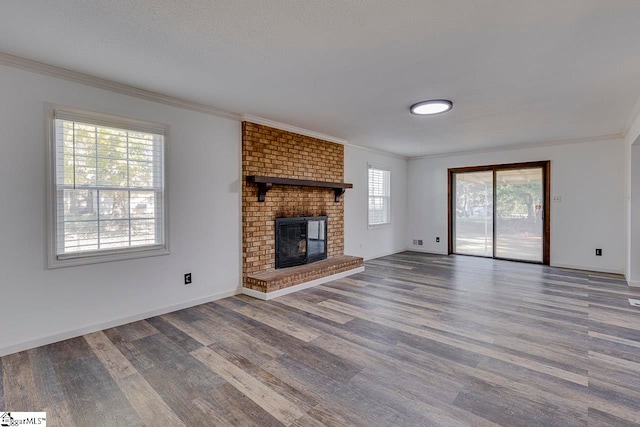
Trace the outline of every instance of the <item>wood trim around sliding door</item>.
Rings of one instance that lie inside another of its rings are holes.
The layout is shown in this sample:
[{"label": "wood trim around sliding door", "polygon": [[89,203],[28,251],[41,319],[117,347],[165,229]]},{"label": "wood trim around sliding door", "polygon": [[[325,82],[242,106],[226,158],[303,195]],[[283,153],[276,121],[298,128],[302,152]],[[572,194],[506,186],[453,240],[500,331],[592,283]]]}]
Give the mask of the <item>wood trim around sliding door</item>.
[{"label": "wood trim around sliding door", "polygon": [[495,178],[495,171],[528,168],[542,168],[543,187],[544,193],[543,226],[543,265],[550,265],[550,220],[551,216],[550,191],[550,161],[538,161],[531,162],[491,165],[455,168],[448,168],[448,187],[447,191],[448,197],[448,253],[453,255],[454,224],[452,215],[456,211],[453,209],[454,183],[454,174],[458,173],[488,171],[494,171]]}]

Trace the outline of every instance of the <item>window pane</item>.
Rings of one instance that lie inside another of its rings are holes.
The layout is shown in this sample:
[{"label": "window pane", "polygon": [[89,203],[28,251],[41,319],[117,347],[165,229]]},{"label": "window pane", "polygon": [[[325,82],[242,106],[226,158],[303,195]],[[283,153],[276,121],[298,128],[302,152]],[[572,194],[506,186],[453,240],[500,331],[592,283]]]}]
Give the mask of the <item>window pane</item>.
[{"label": "window pane", "polygon": [[122,219],[129,218],[129,191],[115,191],[99,190],[99,197],[100,219]]},{"label": "window pane", "polygon": [[156,193],[149,191],[131,191],[131,217],[136,219],[147,218],[152,218],[157,216],[160,214],[156,210]]},{"label": "window pane", "polygon": [[75,179],[73,175],[74,170],[70,168],[71,176],[71,184],[75,184],[77,186],[96,186],[97,182],[96,160],[95,157],[88,157],[76,155],[75,158]]},{"label": "window pane", "polygon": [[100,249],[109,249],[129,246],[129,221],[128,220],[108,220],[100,221]]},{"label": "window pane", "polygon": [[56,180],[56,184],[70,185],[74,185],[74,175],[73,171],[74,165],[74,135],[73,124],[68,122],[56,121],[56,127],[57,149],[58,151],[56,159],[57,163],[58,173]]},{"label": "window pane", "polygon": [[158,150],[154,141],[153,135],[133,132],[129,133],[129,155],[131,160],[147,162],[152,162],[157,158]]},{"label": "window pane", "polygon": [[75,123],[74,128],[74,143],[76,156],[87,156],[94,157],[96,152],[96,131],[95,126],[92,126]]},{"label": "window pane", "polygon": [[115,187],[128,187],[127,182],[127,160],[119,160],[104,158],[98,158],[98,186]]},{"label": "window pane", "polygon": [[97,192],[94,190],[64,190],[64,203],[62,213],[65,222],[71,221],[90,220],[97,220],[97,214],[98,210],[97,201]]},{"label": "window pane", "polygon": [[64,253],[75,252],[98,250],[98,221],[68,221],[64,223]]},{"label": "window pane", "polygon": [[149,245],[157,243],[156,238],[156,220],[151,219],[149,220],[132,220],[131,237],[132,241],[131,242],[132,246],[143,245]]},{"label": "window pane", "polygon": [[492,257],[493,252],[493,171],[486,172],[455,173],[455,221],[454,252],[460,254],[474,255]]},{"label": "window pane", "polygon": [[129,167],[130,172],[129,183],[130,187],[141,187],[143,188],[148,187],[150,188],[154,186],[154,163],[149,163],[143,162],[131,161]]},{"label": "window pane", "polygon": [[368,186],[369,192],[369,204],[368,209],[369,213],[368,218],[369,225],[376,225],[385,224],[390,222],[390,171],[381,169],[369,168]]},{"label": "window pane", "polygon": [[127,159],[127,131],[105,128],[98,128],[97,141],[97,153],[98,157],[105,157],[119,159]]}]

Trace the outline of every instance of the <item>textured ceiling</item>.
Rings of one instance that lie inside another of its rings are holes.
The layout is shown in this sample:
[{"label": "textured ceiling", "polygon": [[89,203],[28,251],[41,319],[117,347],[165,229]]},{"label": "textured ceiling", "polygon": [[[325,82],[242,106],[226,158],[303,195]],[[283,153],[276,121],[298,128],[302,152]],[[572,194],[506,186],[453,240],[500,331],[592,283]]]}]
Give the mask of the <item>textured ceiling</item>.
[{"label": "textured ceiling", "polygon": [[[487,0],[483,1],[371,0],[135,0],[3,0],[0,4],[0,51],[236,112],[258,116],[345,139],[351,143],[408,156],[481,149],[491,147],[592,137],[623,133],[640,95],[640,0]],[[412,103],[429,98],[450,98],[456,106],[449,114],[430,117],[414,117],[407,110]]]}]

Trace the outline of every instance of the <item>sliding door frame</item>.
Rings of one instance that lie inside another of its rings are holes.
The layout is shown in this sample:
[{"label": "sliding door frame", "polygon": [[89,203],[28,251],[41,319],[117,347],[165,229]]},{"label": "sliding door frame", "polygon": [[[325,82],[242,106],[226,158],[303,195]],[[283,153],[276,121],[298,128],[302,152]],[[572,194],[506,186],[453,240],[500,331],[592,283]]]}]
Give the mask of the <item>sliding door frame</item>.
[{"label": "sliding door frame", "polygon": [[456,201],[455,200],[454,175],[458,173],[477,172],[493,172],[493,207],[492,211],[493,231],[493,259],[506,259],[504,258],[495,257],[495,229],[496,183],[496,172],[506,170],[537,168],[542,168],[542,175],[544,199],[542,212],[543,220],[543,262],[520,260],[511,260],[514,261],[549,265],[550,261],[550,219],[551,215],[550,194],[550,161],[538,161],[532,162],[490,165],[455,168],[448,168],[448,254],[454,254],[454,231],[455,225],[453,216],[456,211],[454,206]]}]

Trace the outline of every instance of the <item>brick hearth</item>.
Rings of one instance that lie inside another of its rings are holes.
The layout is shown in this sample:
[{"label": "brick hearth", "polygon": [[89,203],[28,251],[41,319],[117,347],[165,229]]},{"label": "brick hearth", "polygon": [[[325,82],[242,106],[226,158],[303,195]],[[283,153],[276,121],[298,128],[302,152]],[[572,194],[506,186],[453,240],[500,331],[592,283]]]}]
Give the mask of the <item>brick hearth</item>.
[{"label": "brick hearth", "polygon": [[363,258],[343,255],[305,265],[269,271],[253,275],[247,277],[245,283],[246,287],[257,291],[266,293],[276,291],[303,283],[340,273],[358,268],[363,266]]}]

